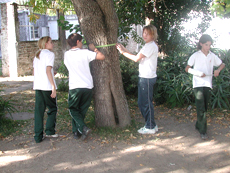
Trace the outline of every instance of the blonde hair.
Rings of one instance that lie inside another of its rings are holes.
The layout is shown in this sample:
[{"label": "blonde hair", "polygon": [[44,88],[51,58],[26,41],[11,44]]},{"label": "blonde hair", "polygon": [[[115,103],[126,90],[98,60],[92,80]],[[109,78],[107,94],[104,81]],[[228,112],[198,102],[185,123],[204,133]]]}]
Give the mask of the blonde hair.
[{"label": "blonde hair", "polygon": [[51,37],[47,36],[43,37],[41,37],[38,42],[38,45],[39,49],[36,53],[36,55],[35,53],[36,58],[40,59],[40,54],[42,49],[45,49],[46,43],[48,43],[49,40],[51,40]]},{"label": "blonde hair", "polygon": [[155,26],[151,25],[146,25],[148,26],[144,26],[143,31],[143,33],[145,29],[146,30],[148,31],[150,35],[152,35],[155,42],[157,41],[158,36],[157,32],[157,28]]}]

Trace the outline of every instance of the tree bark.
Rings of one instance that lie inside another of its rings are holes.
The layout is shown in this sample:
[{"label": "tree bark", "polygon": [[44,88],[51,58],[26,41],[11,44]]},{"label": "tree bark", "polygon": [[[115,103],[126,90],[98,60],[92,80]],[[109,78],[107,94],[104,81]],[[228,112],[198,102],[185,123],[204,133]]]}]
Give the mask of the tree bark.
[{"label": "tree bark", "polygon": [[[114,127],[118,126],[123,127],[130,124],[130,114],[127,101],[123,87],[122,79],[121,74],[118,53],[115,46],[100,48],[100,51],[106,56],[105,60],[101,61],[93,61],[91,65],[91,70],[94,82],[94,103],[96,126],[105,126]],[[117,15],[115,11],[113,1],[111,0],[72,0],[79,22],[82,32],[85,38],[87,43],[92,43],[95,45],[103,45],[115,43],[117,42],[118,24],[118,20]]]},{"label": "tree bark", "polygon": [[[60,38],[58,38],[61,44],[62,52],[62,56],[64,60],[64,54],[67,49],[67,45],[66,38],[65,30],[61,30],[63,29],[59,26],[58,27],[58,37]],[[57,16],[59,20],[60,18],[60,16],[64,16],[64,13],[62,12],[58,9],[57,10]]]}]

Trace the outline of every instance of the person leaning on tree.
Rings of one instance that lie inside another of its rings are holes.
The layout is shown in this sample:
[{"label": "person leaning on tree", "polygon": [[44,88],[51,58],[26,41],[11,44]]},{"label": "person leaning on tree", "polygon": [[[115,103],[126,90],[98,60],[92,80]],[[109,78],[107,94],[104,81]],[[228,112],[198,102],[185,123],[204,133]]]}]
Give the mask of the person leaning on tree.
[{"label": "person leaning on tree", "polygon": [[[202,139],[204,140],[208,139],[207,130],[207,121],[206,114],[207,112],[210,95],[210,91],[212,87],[212,78],[213,74],[215,77],[219,76],[220,71],[225,67],[225,65],[219,57],[210,51],[210,48],[213,42],[212,38],[209,35],[205,34],[200,37],[197,47],[198,51],[193,54],[192,55],[189,59],[188,61],[188,65],[186,66],[185,71],[193,75],[193,86],[195,97],[196,108],[197,114],[197,119],[195,127],[199,132]],[[218,67],[218,69],[214,71],[214,75],[213,73],[213,68],[214,66]]]},{"label": "person leaning on tree", "polygon": [[98,49],[97,50],[93,44],[89,44],[89,49],[91,50],[86,49],[82,49],[83,44],[82,41],[82,36],[76,33],[69,35],[67,41],[71,49],[65,52],[64,57],[64,63],[67,68],[69,72],[69,97],[68,99],[69,111],[72,118],[72,131],[75,139],[79,139],[81,137],[84,141],[89,134],[91,130],[87,127],[85,123],[84,124],[85,115],[90,105],[92,97],[93,80],[91,74],[89,65],[91,61],[96,60],[104,60],[105,56]]}]

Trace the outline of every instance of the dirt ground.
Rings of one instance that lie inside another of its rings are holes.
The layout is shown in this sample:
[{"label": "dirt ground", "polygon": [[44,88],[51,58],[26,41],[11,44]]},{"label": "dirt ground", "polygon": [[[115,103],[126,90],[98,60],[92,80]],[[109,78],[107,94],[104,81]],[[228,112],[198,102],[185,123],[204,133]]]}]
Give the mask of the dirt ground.
[{"label": "dirt ground", "polygon": [[[195,121],[181,121],[163,111],[156,108],[156,122],[159,128],[158,133],[153,135],[142,135],[140,139],[133,136],[133,141],[99,140],[99,136],[91,135],[86,142],[73,139],[72,134],[60,134],[61,136],[57,138],[47,138],[42,142],[37,145],[34,141],[32,133],[25,136],[10,137],[0,140],[0,172],[6,173],[16,172],[14,173],[49,172],[57,172],[98,173],[105,172],[116,173],[125,173],[129,172],[140,173],[154,172],[159,173],[173,172],[178,173],[194,172],[201,173],[205,172],[216,173],[230,173],[230,124],[224,126],[219,124],[214,121],[210,121],[208,125],[208,131],[209,139],[206,141],[201,140],[199,134],[194,127]],[[28,86],[23,89],[32,89],[32,81],[2,81],[5,82],[15,82],[15,91],[22,89],[22,86]],[[13,91],[5,90],[0,95],[8,94]],[[29,114],[27,118],[32,118]]]}]

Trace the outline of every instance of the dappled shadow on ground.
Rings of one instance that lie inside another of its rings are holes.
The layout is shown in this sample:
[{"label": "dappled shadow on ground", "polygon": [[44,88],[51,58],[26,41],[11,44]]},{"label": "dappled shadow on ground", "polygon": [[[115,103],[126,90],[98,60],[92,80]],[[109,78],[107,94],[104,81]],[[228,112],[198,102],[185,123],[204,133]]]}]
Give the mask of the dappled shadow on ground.
[{"label": "dappled shadow on ground", "polygon": [[[157,124],[159,128],[159,133],[152,135],[146,135],[130,134],[130,139],[120,140],[106,139],[94,134],[91,135],[87,142],[73,139],[71,132],[71,124],[64,119],[60,120],[68,110],[57,117],[57,129],[64,125],[68,132],[60,130],[61,137],[54,139],[46,138],[43,142],[36,144],[33,138],[33,122],[32,118],[24,130],[25,134],[17,133],[15,137],[11,136],[0,141],[0,172],[85,172],[83,173],[92,172],[96,173],[107,172],[139,172],[143,173],[150,172],[208,172],[214,173],[218,172],[227,173],[230,169],[230,139],[229,116],[227,117],[225,112],[221,112],[221,116],[208,119],[208,130],[209,140],[205,141],[201,140],[199,135],[194,126],[196,117],[195,110],[188,111],[185,109],[170,109],[158,106],[155,110]],[[3,96],[18,104],[17,109],[21,112],[33,112],[34,106],[34,92],[30,88],[22,92],[19,87],[16,92]],[[143,119],[135,105],[131,110],[132,118],[143,124]],[[12,83],[12,88],[17,89]]]},{"label": "dappled shadow on ground", "polygon": [[210,124],[209,129],[209,140],[205,141],[201,140],[198,133],[194,128],[194,122],[185,122],[181,123],[170,116],[164,115],[164,118],[158,119],[157,123],[159,127],[159,133],[152,135],[144,135],[131,141],[121,141],[117,142],[112,140],[109,142],[95,135],[91,135],[87,142],[79,141],[73,139],[71,134],[64,134],[60,137],[56,139],[51,139],[47,138],[42,142],[35,145],[32,134],[27,136],[10,138],[1,141],[0,167],[2,172],[89,172],[93,172],[97,173],[102,172],[214,172],[229,172],[230,168],[230,142],[228,134],[230,130],[217,125],[216,130],[210,128],[216,124]]}]

